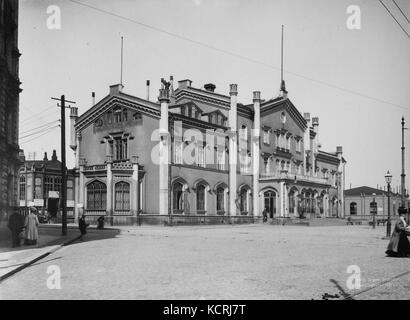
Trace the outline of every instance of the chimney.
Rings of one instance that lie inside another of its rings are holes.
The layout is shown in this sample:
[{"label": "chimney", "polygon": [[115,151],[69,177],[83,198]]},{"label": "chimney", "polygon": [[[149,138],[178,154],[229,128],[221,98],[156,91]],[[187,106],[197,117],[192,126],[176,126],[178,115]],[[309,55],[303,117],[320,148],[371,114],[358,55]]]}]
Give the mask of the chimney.
[{"label": "chimney", "polygon": [[338,154],[342,155],[343,153],[343,147],[341,146],[337,146],[336,149],[337,154],[340,155]]},{"label": "chimney", "polygon": [[210,83],[204,85],[205,90],[210,92],[214,92],[216,87],[214,84]]},{"label": "chimney", "polygon": [[288,91],[287,91],[285,86],[285,82],[283,79],[281,82],[280,91],[280,95],[279,93],[280,97],[282,97],[284,99],[288,98],[287,97]]},{"label": "chimney", "polygon": [[108,94],[112,95],[116,95],[122,92],[122,89],[125,87],[121,84],[117,84],[115,85],[111,85],[110,88],[110,93]]},{"label": "chimney", "polygon": [[77,148],[76,134],[75,129],[75,124],[78,117],[78,108],[76,107],[71,107],[70,110],[70,148],[75,152]]},{"label": "chimney", "polygon": [[149,102],[150,98],[150,80],[146,80],[147,95],[146,100],[148,100]]},{"label": "chimney", "polygon": [[96,105],[95,104],[95,92],[92,92],[92,106]]},{"label": "chimney", "polygon": [[45,152],[44,155],[43,161],[48,161],[47,152]]},{"label": "chimney", "polygon": [[178,88],[181,89],[185,89],[189,87],[191,87],[192,83],[192,81],[188,79],[183,80],[179,81],[178,82]]},{"label": "chimney", "polygon": [[57,159],[56,150],[53,150],[52,158],[51,161],[57,161]]}]

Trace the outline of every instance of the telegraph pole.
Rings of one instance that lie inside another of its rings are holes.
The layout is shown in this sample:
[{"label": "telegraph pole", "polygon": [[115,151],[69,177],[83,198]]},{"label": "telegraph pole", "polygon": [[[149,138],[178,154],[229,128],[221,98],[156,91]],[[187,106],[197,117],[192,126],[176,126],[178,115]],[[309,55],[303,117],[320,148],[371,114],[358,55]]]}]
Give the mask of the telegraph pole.
[{"label": "telegraph pole", "polygon": [[[75,102],[71,101],[65,100],[65,95],[61,95],[61,98],[50,98],[61,102],[57,105],[61,108],[61,163],[62,161],[61,170],[61,183],[60,198],[61,202],[62,222],[62,234],[63,236],[67,234],[67,215],[66,200],[67,180],[66,173],[67,175],[66,166],[66,148],[65,133],[66,135],[65,128],[65,108],[66,110],[65,102],[75,104]],[[70,106],[66,107],[70,109]]]}]

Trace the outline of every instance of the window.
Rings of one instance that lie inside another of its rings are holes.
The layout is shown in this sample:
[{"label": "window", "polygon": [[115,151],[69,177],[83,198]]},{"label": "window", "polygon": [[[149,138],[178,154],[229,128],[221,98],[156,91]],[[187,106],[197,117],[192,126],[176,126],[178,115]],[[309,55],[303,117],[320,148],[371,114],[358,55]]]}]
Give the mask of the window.
[{"label": "window", "polygon": [[128,159],[128,150],[127,139],[117,138],[115,138],[114,141],[114,145],[115,151],[114,156],[114,160],[124,160]]},{"label": "window", "polygon": [[269,131],[267,130],[263,130],[263,143],[266,144],[270,144],[269,137]]},{"label": "window", "polygon": [[200,213],[204,213],[205,211],[205,186],[203,185],[199,185],[197,188],[196,194],[197,206],[197,212]]},{"label": "window", "polygon": [[285,149],[290,150],[290,137],[288,136],[286,136],[286,142]]},{"label": "window", "polygon": [[218,187],[220,188],[217,188],[217,193],[216,191],[217,197],[217,212],[224,212],[225,210],[225,206],[224,199],[225,201],[224,189],[222,187]]},{"label": "window", "polygon": [[240,209],[241,213],[247,213],[248,211],[248,191],[244,188],[242,188],[240,194]]},{"label": "window", "polygon": [[122,120],[122,112],[120,108],[116,108],[115,110],[114,108],[114,123],[120,123]]},{"label": "window", "polygon": [[124,108],[123,111],[123,119],[121,120],[126,121],[128,120],[128,113],[126,108]]},{"label": "window", "polygon": [[203,143],[202,141],[198,141],[197,148],[197,165],[201,167],[205,167],[205,156]]},{"label": "window", "polygon": [[19,199],[21,200],[25,200],[26,198],[26,179],[24,175],[21,175],[19,181],[20,186]]},{"label": "window", "polygon": [[99,181],[94,181],[87,186],[87,209],[90,210],[105,210],[106,208],[106,185],[103,183]]},{"label": "window", "polygon": [[294,213],[295,211],[295,196],[294,191],[291,191],[289,194],[289,213]]},{"label": "window", "polygon": [[183,149],[182,147],[183,145],[181,140],[175,140],[174,143],[174,162],[177,164],[182,164],[183,153]]},{"label": "window", "polygon": [[173,186],[173,210],[178,212],[183,212],[184,208],[184,197],[182,189],[182,184],[180,183],[175,183]]},{"label": "window", "polygon": [[296,139],[296,150],[297,152],[301,152],[301,144],[302,140],[298,139],[297,141]]},{"label": "window", "polygon": [[217,151],[217,162],[218,170],[225,170],[225,149],[223,148],[219,148]]},{"label": "window", "polygon": [[351,202],[350,205],[350,215],[357,215],[357,203],[355,202]]},{"label": "window", "polygon": [[115,210],[119,210],[126,211],[130,210],[130,186],[128,183],[122,182],[118,182],[115,186]]}]

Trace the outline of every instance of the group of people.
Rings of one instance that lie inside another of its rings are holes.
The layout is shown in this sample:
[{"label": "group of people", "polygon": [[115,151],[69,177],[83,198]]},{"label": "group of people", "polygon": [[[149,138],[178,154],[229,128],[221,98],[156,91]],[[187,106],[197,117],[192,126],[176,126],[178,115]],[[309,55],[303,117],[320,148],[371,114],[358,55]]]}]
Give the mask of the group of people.
[{"label": "group of people", "polygon": [[37,210],[35,207],[31,207],[27,216],[24,218],[20,213],[16,212],[12,213],[8,221],[8,227],[11,231],[12,243],[12,247],[17,247],[21,246],[21,240],[24,240],[24,245],[33,245],[37,244],[38,236],[38,231],[39,221],[37,215]]}]

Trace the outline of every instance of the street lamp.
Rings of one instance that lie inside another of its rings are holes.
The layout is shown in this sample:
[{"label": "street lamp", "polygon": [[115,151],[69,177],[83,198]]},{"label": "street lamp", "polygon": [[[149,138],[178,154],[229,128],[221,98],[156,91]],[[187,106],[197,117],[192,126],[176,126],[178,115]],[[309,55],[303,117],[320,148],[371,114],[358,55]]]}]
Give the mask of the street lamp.
[{"label": "street lamp", "polygon": [[376,193],[374,193],[372,194],[373,198],[373,202],[371,204],[371,211],[373,215],[373,229],[375,229],[376,220],[375,216],[376,218],[377,210],[377,206],[375,200]]},{"label": "street lamp", "polygon": [[385,176],[385,179],[387,184],[388,200],[388,211],[387,224],[386,237],[390,237],[391,235],[391,230],[390,211],[390,185],[392,180],[392,176],[388,170]]}]

